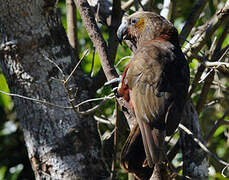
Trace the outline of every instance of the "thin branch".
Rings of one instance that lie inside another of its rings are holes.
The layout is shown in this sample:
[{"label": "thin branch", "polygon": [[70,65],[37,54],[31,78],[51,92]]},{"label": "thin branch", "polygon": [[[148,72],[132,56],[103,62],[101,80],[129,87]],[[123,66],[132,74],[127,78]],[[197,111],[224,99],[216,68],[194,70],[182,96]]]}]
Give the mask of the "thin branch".
[{"label": "thin branch", "polygon": [[109,167],[105,159],[104,154],[104,141],[103,140],[101,130],[100,132],[99,122],[97,122],[97,128],[100,139],[101,145],[101,158],[105,166],[107,172],[111,172]]},{"label": "thin branch", "polygon": [[175,0],[171,0],[169,11],[170,11],[169,14],[170,15],[169,18],[170,22],[174,23],[175,17],[175,13],[177,1]]},{"label": "thin branch", "polygon": [[222,170],[221,173],[224,178],[228,177],[224,174],[225,170],[229,168],[229,165],[225,166]]},{"label": "thin branch", "polygon": [[117,73],[114,68],[112,62],[112,58],[109,54],[108,48],[104,39],[101,34],[99,29],[96,23],[94,16],[88,3],[87,0],[83,0],[77,1],[79,0],[74,0],[75,3],[80,13],[82,20],[90,38],[92,40],[94,47],[96,47],[104,72],[108,80],[110,80],[118,76]]},{"label": "thin branch", "polygon": [[134,3],[134,0],[130,0],[126,2],[121,6],[121,8],[123,11],[127,11]]},{"label": "thin branch", "polygon": [[179,124],[179,128],[189,135],[190,136],[191,136],[194,141],[199,145],[201,149],[205,152],[211,157],[221,164],[226,165],[224,166],[228,166],[229,164],[229,163],[228,163],[221,159],[216,156],[218,155],[216,155],[210,151],[208,149],[201,141],[202,140],[200,140],[187,128],[183,125],[181,124]]},{"label": "thin branch", "polygon": [[213,34],[220,25],[224,23],[228,19],[229,15],[229,3],[226,3],[223,9],[222,9],[212,17],[209,21],[204,24],[196,34],[190,41],[190,43],[185,46],[185,50],[184,52],[189,60],[193,58],[194,55],[198,53],[205,43]]},{"label": "thin branch", "polygon": [[163,7],[160,13],[160,15],[167,19],[169,19],[170,15],[171,11],[170,13],[170,5],[172,2],[171,1],[173,0],[164,0]]},{"label": "thin branch", "polygon": [[58,63],[56,63],[49,58],[48,56],[44,55],[43,55],[46,60],[47,60],[57,68],[65,80],[65,75],[61,68],[56,64]]},{"label": "thin branch", "polygon": [[[112,94],[107,97],[91,99],[87,100],[82,102],[77,105],[74,105],[73,101],[75,100],[71,95],[71,91],[69,87],[68,88],[68,83],[70,79],[75,72],[82,61],[87,54],[88,54],[89,50],[87,48],[83,53],[83,55],[68,77],[66,80],[65,75],[60,67],[53,61],[49,58],[45,56],[45,57],[48,61],[56,66],[62,75],[63,76],[63,80],[59,80],[58,78],[58,81],[62,82],[67,91],[70,104],[72,105],[72,109],[78,114],[83,115],[89,115],[94,113],[110,99],[110,97]],[[100,100],[104,100],[99,104],[97,105],[92,108],[85,111],[79,111],[79,107],[84,104],[93,101],[97,101]],[[111,99],[114,98],[113,96]]]},{"label": "thin branch", "polygon": [[[207,74],[206,72],[206,74],[199,82],[199,83],[203,81],[204,79],[205,81],[205,77],[206,79],[208,75],[215,69],[219,68],[220,67],[219,63],[218,65],[214,67],[211,69],[210,70]],[[223,54],[217,62],[220,62],[222,60],[229,50],[229,46],[227,46],[227,48],[224,52]]]},{"label": "thin branch", "polygon": [[[215,71],[212,70],[214,69],[210,69],[206,74],[204,78],[203,78],[198,82],[200,83],[205,79],[206,79],[204,83],[203,87],[201,91],[200,97],[198,101],[196,109],[198,114],[200,113],[204,106],[207,99],[207,96],[210,89],[210,87],[214,79]],[[215,49],[218,43],[217,44],[216,38],[215,38],[210,48],[209,52],[208,57],[212,59],[214,58],[214,55],[216,51],[216,49]]]},{"label": "thin branch", "polygon": [[220,50],[223,43],[228,34],[229,24],[229,20],[227,21],[226,21],[223,32],[222,33],[220,37],[219,38],[217,45],[215,49],[216,49],[216,53],[217,52]]},{"label": "thin branch", "polygon": [[181,46],[183,45],[185,41],[192,29],[200,15],[203,10],[203,9],[208,1],[206,0],[198,0],[192,9],[192,11],[188,17],[186,22],[183,28],[182,29],[182,30],[179,37],[180,38],[180,42]]},{"label": "thin branch", "polygon": [[[141,1],[142,0],[137,0],[137,1],[141,8],[141,10],[146,11],[146,10]],[[138,10],[137,7],[136,10]]]},{"label": "thin branch", "polygon": [[90,52],[89,51],[87,48],[83,53],[83,55],[72,71],[68,77],[64,82],[64,84],[67,84],[72,76],[75,72],[78,67],[84,58],[86,56],[88,56],[86,55]]},{"label": "thin branch", "polygon": [[115,126],[113,147],[114,148],[113,157],[111,172],[111,174],[110,179],[113,180],[116,178],[116,165],[117,155],[118,143],[118,139],[119,123],[119,107],[117,99],[115,102],[115,115],[116,113],[115,122]]},{"label": "thin branch", "polygon": [[202,64],[198,67],[197,72],[191,86],[191,88],[188,94],[188,98],[190,98],[193,93],[194,92],[196,88],[199,84],[200,79],[205,69],[204,65]]},{"label": "thin branch", "polygon": [[104,97],[96,98],[89,99],[82,102],[74,106],[76,108],[78,108],[84,104],[89,103],[87,102],[91,102],[103,100],[108,100],[116,98],[114,97],[116,96],[112,93],[109,95]]},{"label": "thin branch", "polygon": [[225,62],[215,62],[205,61],[204,64],[205,67],[215,67],[219,68],[221,66],[228,68],[229,68],[229,63]]},{"label": "thin branch", "polygon": [[77,105],[73,107],[75,108],[73,108],[76,112],[77,114],[84,115],[91,115],[95,113],[100,107],[101,109],[101,105],[102,107],[108,100],[113,99],[116,97],[115,96],[111,97],[107,98],[109,97],[105,97],[101,103],[97,105],[92,108],[85,111],[79,111],[79,106]]},{"label": "thin branch", "polygon": [[117,50],[117,49],[119,42],[116,35],[117,30],[121,22],[122,17],[123,13],[121,9],[121,0],[113,0],[112,8],[112,12],[111,25],[108,27],[109,31],[108,48],[108,50],[111,56],[112,63],[114,63],[115,58]]},{"label": "thin branch", "polygon": [[54,104],[50,102],[48,102],[44,100],[37,99],[25,96],[17,94],[9,93],[5,92],[1,90],[0,89],[0,93],[13,97],[23,98],[24,99],[29,100],[34,102],[39,103],[46,105],[51,106],[62,109],[74,109],[71,107],[67,107]]},{"label": "thin branch", "polygon": [[171,150],[170,149],[167,153],[168,162],[171,162],[179,151],[180,147],[180,140],[178,140]]},{"label": "thin branch", "polygon": [[[115,98],[114,94],[111,94],[108,96],[103,97],[99,98],[89,99],[82,102],[76,105],[72,104],[72,107],[68,107],[57,105],[47,101],[38,99],[32,98],[25,96],[17,94],[9,93],[5,92],[0,90],[0,93],[10,96],[15,97],[21,98],[39,103],[46,105],[55,107],[61,109],[67,109],[71,110],[73,109],[75,110],[77,114],[83,115],[87,115],[95,113],[101,106],[105,104],[108,100],[113,99]],[[100,101],[100,100],[104,100],[99,104],[97,105],[92,108],[85,111],[78,111],[79,107],[89,102]]]},{"label": "thin branch", "polygon": [[[211,71],[211,70],[207,73],[208,75],[204,77],[206,77],[203,87],[201,91],[200,97],[197,103],[196,110],[199,115],[202,110],[204,106],[207,99],[207,96],[210,89],[210,87],[214,79],[215,71]],[[201,82],[203,81],[199,81],[199,83]]]},{"label": "thin branch", "polygon": [[118,66],[123,60],[130,59],[133,57],[131,56],[126,56],[122,58],[115,64],[116,69]]},{"label": "thin branch", "polygon": [[207,136],[206,135],[205,141],[208,142],[212,137],[218,128],[223,125],[229,125],[229,121],[226,121],[225,118],[227,116],[229,116],[229,109],[227,109],[223,116],[219,119],[217,120],[215,124],[211,129]]},{"label": "thin branch", "polygon": [[75,5],[73,1],[74,0],[66,0],[66,10],[67,26],[67,34],[69,41],[70,44],[74,49],[75,50],[77,59],[78,59],[78,45],[77,28],[77,24],[76,9]]},{"label": "thin branch", "polygon": [[94,118],[97,122],[110,125],[114,125],[114,123],[112,123],[112,121],[108,119],[106,119],[102,117],[94,116]]},{"label": "thin branch", "polygon": [[95,47],[93,47],[93,56],[91,69],[90,74],[90,75],[92,78],[94,74],[94,70],[95,56]]}]

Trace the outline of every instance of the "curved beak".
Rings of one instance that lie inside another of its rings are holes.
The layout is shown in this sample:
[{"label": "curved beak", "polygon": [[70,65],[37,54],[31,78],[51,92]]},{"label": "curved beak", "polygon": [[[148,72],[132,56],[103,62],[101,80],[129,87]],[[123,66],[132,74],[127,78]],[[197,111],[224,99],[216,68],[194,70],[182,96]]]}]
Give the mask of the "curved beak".
[{"label": "curved beak", "polygon": [[125,20],[122,20],[122,22],[117,31],[117,36],[120,44],[122,45],[122,43],[123,37],[124,39],[127,34],[127,30],[128,26],[127,20],[123,19]]}]

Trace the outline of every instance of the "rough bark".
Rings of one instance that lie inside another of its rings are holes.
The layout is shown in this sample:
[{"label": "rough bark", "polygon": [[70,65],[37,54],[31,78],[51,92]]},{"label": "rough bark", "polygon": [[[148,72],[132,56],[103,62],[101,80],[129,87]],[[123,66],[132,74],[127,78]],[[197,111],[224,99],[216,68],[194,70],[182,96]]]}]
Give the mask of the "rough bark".
[{"label": "rough bark", "polygon": [[[72,68],[71,65],[72,58],[69,44],[64,29],[61,24],[60,19],[56,13],[56,0],[20,0],[16,1],[12,0],[0,0],[0,44],[0,64],[6,77],[11,92],[47,101],[64,106],[69,106],[67,95],[65,90],[60,82],[51,80],[51,77],[62,79],[61,74],[54,65],[47,60],[47,56],[63,69],[67,75]],[[18,98],[14,98],[14,103],[24,136],[29,156],[36,178],[37,179],[92,179],[103,179],[106,174],[99,158],[99,149],[97,131],[95,121],[90,117],[81,117],[77,115],[71,110],[59,109]],[[78,102],[89,98],[87,90],[92,83],[78,70],[75,80],[71,82],[71,86],[78,88],[77,99]]]}]

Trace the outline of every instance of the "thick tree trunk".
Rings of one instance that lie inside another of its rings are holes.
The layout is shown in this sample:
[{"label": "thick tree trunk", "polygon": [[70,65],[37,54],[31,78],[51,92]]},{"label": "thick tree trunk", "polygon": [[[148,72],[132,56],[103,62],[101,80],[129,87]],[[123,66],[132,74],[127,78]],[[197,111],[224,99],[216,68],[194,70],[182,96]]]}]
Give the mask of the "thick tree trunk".
[{"label": "thick tree trunk", "polygon": [[[0,0],[0,44],[0,63],[9,85],[11,92],[47,101],[63,106],[69,106],[67,94],[63,86],[60,82],[50,79],[53,77],[61,79],[62,75],[55,66],[46,59],[49,58],[61,67],[67,75],[72,68],[71,65],[72,59],[70,47],[64,30],[55,9],[56,4],[56,0]],[[14,98],[14,103],[24,136],[30,160],[37,179],[92,179],[102,179],[106,175],[102,164],[99,158],[100,155],[95,122],[92,117],[81,117],[76,115],[73,111],[40,104],[20,98]],[[78,89],[77,102],[89,98],[87,90],[91,84],[89,80],[78,70],[77,75],[71,85]]]}]

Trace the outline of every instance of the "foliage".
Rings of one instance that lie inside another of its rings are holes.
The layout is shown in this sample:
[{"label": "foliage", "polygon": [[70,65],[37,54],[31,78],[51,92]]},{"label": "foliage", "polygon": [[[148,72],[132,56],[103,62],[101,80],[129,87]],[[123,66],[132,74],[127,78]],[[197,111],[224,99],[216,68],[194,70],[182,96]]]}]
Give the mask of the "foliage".
[{"label": "foliage", "polygon": [[[22,134],[18,129],[18,122],[15,111],[14,111],[11,98],[0,93],[0,175],[0,179],[14,179],[26,178],[30,179],[34,178],[32,172],[24,144]],[[204,107],[200,114],[200,120],[203,136],[206,137],[206,136],[217,120],[221,118],[229,106],[229,84],[228,77],[216,71],[213,83],[210,87]],[[221,125],[214,134],[214,135],[207,144],[208,148],[218,156],[226,161],[229,161],[229,153],[228,148],[229,144],[228,125]],[[81,67],[86,74],[90,75],[91,71],[93,56],[93,46],[81,21],[79,13],[77,11],[77,19],[79,46],[80,57],[85,49],[89,49],[90,53],[85,59],[81,65]],[[190,13],[195,2],[190,0],[186,1],[178,0],[176,6],[174,21],[174,23],[178,30],[180,32],[187,18]],[[198,28],[209,20],[226,0],[208,0],[207,6],[204,8],[200,17],[197,21],[195,27]],[[115,103],[111,101],[106,104],[96,114],[96,116],[112,119],[114,111]],[[219,27],[211,38],[202,49],[200,55],[204,54],[207,55],[214,40],[214,36],[218,40],[222,33],[225,27],[224,24]],[[219,171],[224,167],[214,160],[210,159],[211,171],[211,179],[224,179]],[[203,88],[204,80],[201,84],[200,82],[192,95],[192,99],[195,105],[199,104],[199,99]],[[198,59],[194,59],[189,64],[191,72],[191,82],[192,82],[201,63]],[[115,63],[117,63],[122,57],[131,55],[131,53],[126,46],[118,48]],[[66,28],[66,15],[65,2],[61,0],[58,5],[64,27]],[[98,73],[101,68],[100,60],[96,52],[95,53],[93,75],[94,76]],[[108,87],[101,87],[97,92],[96,96],[101,97],[110,94],[112,90]],[[7,92],[9,92],[7,84],[2,73],[0,73],[0,90]],[[114,127],[107,125],[100,125],[101,133],[109,132],[111,136]],[[103,36],[107,41],[108,37],[108,30],[106,26],[99,24]],[[127,175],[122,171],[117,162],[118,174],[120,179],[126,179]],[[174,166],[178,166],[182,161],[180,152],[173,161]],[[156,0],[155,3],[155,11],[160,12],[163,1]],[[121,74],[128,60],[123,61],[117,68],[117,71]],[[107,151],[112,144],[112,137],[104,142]],[[222,45],[222,48],[227,47],[229,40],[229,35],[228,33]],[[121,145],[125,141],[125,136],[120,137],[121,142],[118,147],[118,153],[120,153]],[[176,134],[173,138],[176,140],[179,136]],[[111,165],[111,161],[107,161],[109,167]],[[188,40],[192,39],[191,35],[186,39]],[[128,135],[128,131],[125,131],[124,135]],[[104,155],[105,157],[109,156],[109,153]],[[183,47],[184,48],[188,41],[186,41]],[[224,120],[229,120],[228,116]],[[203,74],[208,73],[205,70]],[[130,12],[135,10],[131,9]]]}]

